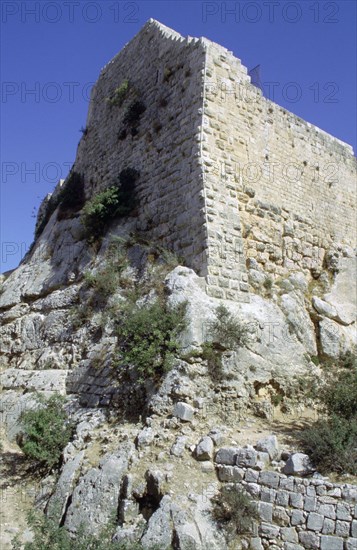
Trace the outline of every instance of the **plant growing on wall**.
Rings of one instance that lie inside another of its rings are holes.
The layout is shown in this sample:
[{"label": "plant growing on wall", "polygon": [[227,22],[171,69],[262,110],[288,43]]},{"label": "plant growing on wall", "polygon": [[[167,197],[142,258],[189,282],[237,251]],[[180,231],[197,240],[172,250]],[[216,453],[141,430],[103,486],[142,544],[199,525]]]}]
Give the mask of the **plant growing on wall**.
[{"label": "plant growing on wall", "polygon": [[107,98],[108,103],[113,106],[116,106],[121,107],[123,103],[128,96],[130,89],[130,84],[128,79],[125,79],[120,85],[120,86],[116,88],[111,96],[112,97]]},{"label": "plant growing on wall", "polygon": [[87,232],[88,241],[95,241],[103,235],[112,221],[117,218],[128,216],[133,210],[137,203],[137,199],[135,189],[135,183],[139,176],[139,172],[132,168],[128,168],[121,171],[118,180],[118,185],[112,186],[93,196],[86,204],[83,209],[82,220],[84,226]]}]

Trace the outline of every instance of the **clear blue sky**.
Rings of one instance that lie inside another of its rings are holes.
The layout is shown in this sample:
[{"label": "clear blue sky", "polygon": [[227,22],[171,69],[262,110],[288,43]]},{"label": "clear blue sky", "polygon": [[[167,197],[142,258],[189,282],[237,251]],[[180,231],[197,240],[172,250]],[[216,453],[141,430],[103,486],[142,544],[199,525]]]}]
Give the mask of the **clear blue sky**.
[{"label": "clear blue sky", "polygon": [[353,146],[356,152],[356,1],[342,0],[334,2],[305,0],[296,2],[281,0],[225,2],[178,1],[88,1],[84,0],[38,1],[1,1],[1,222],[1,272],[15,267],[32,241],[35,220],[31,215],[46,194],[51,191],[59,178],[65,178],[75,157],[81,127],[85,126],[90,86],[97,78],[100,70],[136,33],[151,16],[185,35],[204,36],[227,47],[250,69],[259,64],[266,95],[284,107]]}]

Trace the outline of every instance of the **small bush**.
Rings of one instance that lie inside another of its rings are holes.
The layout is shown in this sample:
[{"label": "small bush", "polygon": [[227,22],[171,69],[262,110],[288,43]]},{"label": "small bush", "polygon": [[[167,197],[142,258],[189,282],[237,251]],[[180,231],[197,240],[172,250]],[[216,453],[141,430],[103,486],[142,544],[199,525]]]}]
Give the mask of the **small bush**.
[{"label": "small bush", "polygon": [[24,412],[21,416],[21,423],[23,427],[23,433],[20,439],[19,443],[25,455],[32,459],[38,461],[45,469],[50,469],[59,464],[62,451],[69,441],[73,432],[73,426],[69,421],[67,414],[64,408],[65,399],[59,395],[53,395],[46,402],[43,398],[39,397],[40,408]]},{"label": "small bush", "polygon": [[211,378],[216,381],[221,381],[223,377],[223,370],[222,355],[221,351],[215,349],[212,343],[206,342],[202,346],[202,359],[207,362],[208,371]]},{"label": "small bush", "polygon": [[117,251],[117,255],[109,252],[109,257],[103,267],[96,272],[88,272],[84,274],[84,279],[87,286],[94,289],[97,301],[102,302],[106,300],[117,291],[121,283],[121,276],[123,271],[129,264],[126,256],[123,251]]},{"label": "small bush", "polygon": [[86,204],[83,209],[82,218],[82,222],[87,232],[87,236],[90,241],[95,241],[103,235],[112,221],[116,218],[128,216],[132,211],[136,204],[135,183],[140,173],[130,167],[121,172],[118,179],[119,181],[117,186],[112,186],[93,196]]},{"label": "small bush", "polygon": [[329,378],[328,382],[321,390],[319,398],[321,405],[328,415],[334,415],[347,420],[357,417],[357,368],[341,370],[339,373],[334,374]]},{"label": "small bush", "polygon": [[226,349],[234,349],[245,345],[248,340],[248,328],[239,321],[234,315],[229,312],[225,306],[222,305],[217,307],[216,312],[216,320],[209,324],[209,335],[212,339],[213,343]]},{"label": "small bush", "polygon": [[112,186],[93,196],[86,204],[83,209],[82,217],[82,221],[87,233],[89,240],[95,240],[102,236],[109,224],[117,215],[119,207],[119,188]]},{"label": "small bush", "polygon": [[185,328],[186,304],[181,304],[174,308],[169,308],[161,299],[155,302],[141,307],[129,305],[118,325],[117,333],[123,360],[129,364],[135,366],[141,379],[147,377],[156,378],[160,377],[171,368],[173,359],[179,348],[177,338],[180,333]]},{"label": "small bush", "polygon": [[233,538],[238,534],[248,534],[252,533],[253,521],[260,519],[256,508],[252,501],[251,497],[236,484],[234,485],[224,485],[217,496],[213,500],[213,517],[220,527],[225,530],[229,538]]},{"label": "small bush", "polygon": [[352,421],[333,415],[331,418],[318,420],[309,428],[301,432],[299,439],[304,451],[308,454],[315,465],[323,473],[335,472],[342,473],[349,473],[353,475],[357,475],[357,417]]},{"label": "small bush", "polygon": [[302,447],[309,455],[318,469],[324,473],[332,471],[349,473],[357,476],[357,372],[356,359],[353,354],[341,357],[337,364],[346,366],[329,374],[326,382],[319,386],[314,394],[322,413],[326,416],[316,422],[309,428],[302,431],[299,436]]},{"label": "small bush", "polygon": [[125,79],[118,88],[116,88],[114,92],[110,98],[108,98],[108,101],[110,105],[121,107],[124,101],[127,97],[130,89],[129,80]]}]

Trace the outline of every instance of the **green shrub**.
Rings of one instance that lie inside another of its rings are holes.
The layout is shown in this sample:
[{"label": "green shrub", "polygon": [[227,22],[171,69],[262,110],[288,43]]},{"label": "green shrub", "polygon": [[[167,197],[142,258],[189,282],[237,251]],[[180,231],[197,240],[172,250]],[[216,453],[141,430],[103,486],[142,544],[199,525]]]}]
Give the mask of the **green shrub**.
[{"label": "green shrub", "polygon": [[121,107],[124,101],[127,97],[130,89],[129,80],[125,79],[118,88],[117,87],[111,97],[107,99],[110,105],[117,106]]},{"label": "green shrub", "polygon": [[357,416],[357,367],[350,369],[342,370],[335,374],[331,375],[326,385],[321,390],[319,397],[321,405],[328,415],[334,415],[349,420]]},{"label": "green shrub", "polygon": [[141,379],[146,377],[157,378],[161,376],[171,368],[173,359],[179,348],[177,338],[180,333],[185,328],[186,304],[181,304],[173,308],[168,307],[161,299],[151,304],[140,307],[136,305],[130,305],[124,310],[122,319],[118,323],[117,332],[122,359],[129,364],[135,366]]},{"label": "green shrub", "polygon": [[93,196],[86,204],[83,209],[82,218],[83,225],[86,228],[88,239],[92,241],[101,237],[105,232],[111,222],[115,219],[129,215],[132,211],[136,204],[135,183],[140,174],[134,169],[129,168],[124,170],[120,173],[118,186],[112,186]]},{"label": "green shrub", "polygon": [[315,465],[322,473],[336,472],[341,473],[349,473],[353,475],[357,475],[357,415],[353,421],[334,415],[330,418],[317,420],[310,428],[303,430],[299,436],[300,443]]},{"label": "green shrub", "polygon": [[345,365],[345,368],[339,368],[328,375],[325,383],[321,384],[314,391],[314,396],[324,417],[317,421],[309,428],[302,431],[299,436],[302,447],[309,455],[320,471],[325,472],[333,471],[349,473],[357,475],[357,371],[356,358],[352,353],[347,356],[344,356],[337,361],[337,365]]},{"label": "green shrub", "polygon": [[21,416],[21,422],[23,429],[23,433],[19,441],[20,446],[25,454],[30,458],[37,461],[46,469],[50,469],[59,464],[62,452],[64,448],[70,440],[73,433],[73,426],[69,421],[67,414],[64,408],[65,399],[61,396],[55,394],[47,400],[39,396],[38,398],[40,406],[38,409],[24,412]]},{"label": "green shrub", "polygon": [[210,323],[208,330],[209,335],[213,342],[215,344],[227,349],[234,349],[245,345],[248,340],[248,328],[237,319],[234,315],[229,312],[225,306],[221,305],[216,308],[216,320]]},{"label": "green shrub", "polygon": [[214,380],[218,382],[222,380],[223,376],[223,370],[222,355],[221,351],[214,348],[213,344],[209,342],[205,342],[202,346],[202,359],[206,361],[209,375]]},{"label": "green shrub", "polygon": [[17,536],[12,542],[12,546],[13,550],[105,550],[109,549],[116,550],[138,550],[142,549],[141,543],[121,542],[113,542],[112,538],[116,527],[114,522],[109,522],[107,526],[97,535],[88,534],[82,526],[76,536],[72,538],[68,532],[64,527],[59,527],[57,522],[43,514],[32,512],[28,515],[28,524],[34,534],[33,541],[22,544]]},{"label": "green shrub", "polygon": [[222,486],[218,495],[212,499],[213,505],[213,517],[220,527],[225,530],[229,538],[233,538],[238,534],[251,534],[254,521],[259,519],[259,515],[255,506],[251,498],[241,487],[236,484],[232,484]]},{"label": "green shrub", "polygon": [[83,209],[82,217],[82,221],[87,233],[89,240],[95,240],[102,236],[110,222],[116,217],[119,207],[119,188],[112,186],[93,196],[86,204]]},{"label": "green shrub", "polygon": [[121,277],[123,271],[129,264],[126,255],[119,252],[115,255],[111,252],[104,266],[94,273],[92,272],[85,272],[84,279],[87,286],[94,289],[97,301],[102,302],[106,300],[117,291],[121,283],[122,278]]}]

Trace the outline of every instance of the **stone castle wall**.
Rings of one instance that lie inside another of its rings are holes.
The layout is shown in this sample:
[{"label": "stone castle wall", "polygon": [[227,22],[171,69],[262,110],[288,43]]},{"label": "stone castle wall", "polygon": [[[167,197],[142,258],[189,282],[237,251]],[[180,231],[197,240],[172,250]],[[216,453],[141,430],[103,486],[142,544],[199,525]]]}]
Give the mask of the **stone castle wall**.
[{"label": "stone castle wall", "polygon": [[[87,131],[79,145],[75,169],[85,175],[87,196],[114,184],[123,168],[134,168],[141,173],[137,186],[140,201],[136,228],[149,232],[148,236],[174,251],[199,274],[206,277],[208,294],[220,298],[249,301],[249,288],[247,267],[270,274],[272,278],[283,277],[293,270],[303,270],[315,278],[321,273],[327,252],[338,246],[352,247],[356,245],[355,201],[356,164],[351,147],[264,98],[259,90],[251,84],[246,68],[226,49],[205,39],[185,38],[151,19],[138,34],[103,70],[93,92],[87,122]],[[133,100],[141,100],[147,106],[133,135],[125,122],[125,114]],[[126,78],[133,88],[122,105],[111,105],[108,99]]]},{"label": "stone castle wall", "polygon": [[[138,229],[147,231],[151,238],[165,246],[174,249],[192,267],[201,273],[205,266],[205,247],[206,235],[202,180],[199,159],[199,143],[205,50],[200,39],[185,38],[151,20],[103,70],[93,90],[87,121],[87,131],[79,145],[74,169],[85,176],[86,192],[88,197],[118,181],[119,173],[125,168],[133,168],[140,172],[137,188],[139,197]],[[132,135],[132,126],[125,123],[125,116],[131,104],[139,100],[147,107],[135,128],[137,133]],[[122,105],[111,105],[108,99],[112,97],[114,92],[127,78],[132,89]]]},{"label": "stone castle wall", "polygon": [[[292,270],[308,270],[315,274],[321,272],[326,252],[335,244],[356,246],[355,202],[356,198],[356,161],[351,147],[264,98],[259,90],[251,84],[245,69],[231,53],[216,44],[208,43],[205,76],[205,94],[202,143],[205,184],[209,217],[208,230],[209,282],[211,294],[230,298],[239,283],[240,290],[245,290],[245,260],[250,258],[248,265],[280,277]],[[227,256],[233,266],[231,272],[227,272]]]}]

